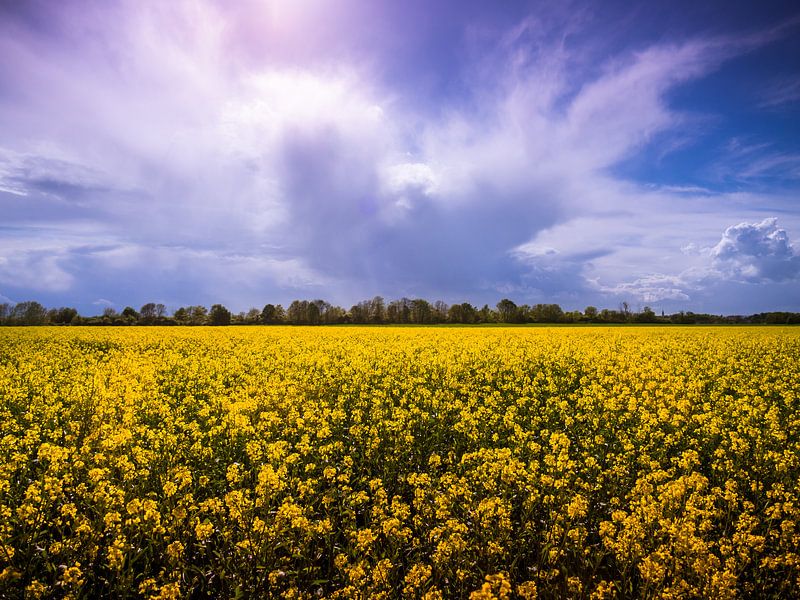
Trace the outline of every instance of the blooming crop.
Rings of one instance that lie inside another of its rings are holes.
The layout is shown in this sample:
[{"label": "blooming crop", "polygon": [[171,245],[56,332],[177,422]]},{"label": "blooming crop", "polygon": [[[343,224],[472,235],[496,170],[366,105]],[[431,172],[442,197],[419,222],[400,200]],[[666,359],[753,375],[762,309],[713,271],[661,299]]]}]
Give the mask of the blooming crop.
[{"label": "blooming crop", "polygon": [[787,597],[800,587],[800,331],[788,328],[277,328],[9,329],[0,330],[0,597],[143,597],[426,598]]}]

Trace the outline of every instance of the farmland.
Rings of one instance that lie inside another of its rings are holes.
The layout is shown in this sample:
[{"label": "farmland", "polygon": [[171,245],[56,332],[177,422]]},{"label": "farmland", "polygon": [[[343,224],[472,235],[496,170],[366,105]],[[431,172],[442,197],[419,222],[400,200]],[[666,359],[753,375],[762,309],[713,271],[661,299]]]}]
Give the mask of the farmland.
[{"label": "farmland", "polygon": [[306,328],[277,327],[92,329],[74,328],[10,328],[0,331],[0,597],[127,597],[440,598],[785,597],[800,588],[800,330],[785,328]]}]

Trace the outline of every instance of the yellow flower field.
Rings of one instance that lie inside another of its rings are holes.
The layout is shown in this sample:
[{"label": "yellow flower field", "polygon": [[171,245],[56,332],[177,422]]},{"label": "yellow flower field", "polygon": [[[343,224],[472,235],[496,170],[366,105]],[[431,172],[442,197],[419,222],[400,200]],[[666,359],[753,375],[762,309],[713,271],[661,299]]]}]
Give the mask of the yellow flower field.
[{"label": "yellow flower field", "polygon": [[435,598],[788,597],[800,588],[800,329],[780,328],[249,328],[41,328],[0,330],[0,597],[132,597]]}]

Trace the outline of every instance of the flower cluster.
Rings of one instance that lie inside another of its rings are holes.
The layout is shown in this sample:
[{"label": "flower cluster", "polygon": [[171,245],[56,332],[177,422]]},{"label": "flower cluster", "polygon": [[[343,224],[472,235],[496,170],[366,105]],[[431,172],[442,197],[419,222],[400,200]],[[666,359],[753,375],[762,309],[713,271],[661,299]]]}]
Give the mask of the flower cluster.
[{"label": "flower cluster", "polygon": [[0,597],[124,597],[439,598],[788,597],[800,587],[800,332],[791,329],[635,328],[279,328],[7,329],[0,332]]}]

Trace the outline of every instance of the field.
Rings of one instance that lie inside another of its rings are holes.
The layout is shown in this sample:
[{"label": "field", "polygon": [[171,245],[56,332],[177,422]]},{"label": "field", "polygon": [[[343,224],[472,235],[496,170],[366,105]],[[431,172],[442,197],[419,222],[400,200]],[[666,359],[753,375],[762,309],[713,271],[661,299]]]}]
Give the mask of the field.
[{"label": "field", "polygon": [[788,597],[800,588],[800,330],[787,328],[249,328],[41,328],[0,330],[0,597],[132,597],[435,598]]}]

